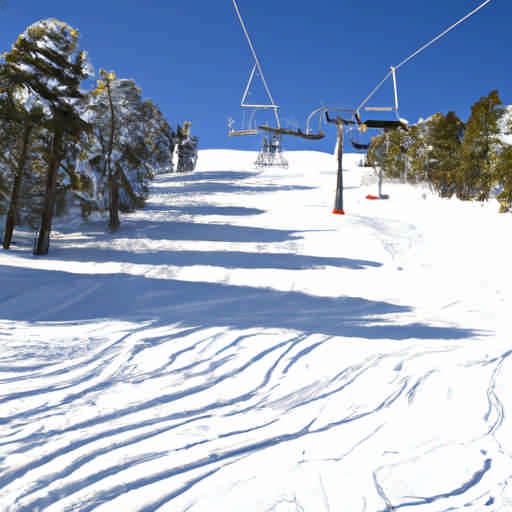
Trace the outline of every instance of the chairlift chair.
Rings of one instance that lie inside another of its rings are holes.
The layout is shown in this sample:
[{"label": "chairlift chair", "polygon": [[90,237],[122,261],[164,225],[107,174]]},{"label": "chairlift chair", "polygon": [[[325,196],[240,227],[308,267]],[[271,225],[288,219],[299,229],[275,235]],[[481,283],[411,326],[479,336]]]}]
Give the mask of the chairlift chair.
[{"label": "chairlift chair", "polygon": [[[350,141],[355,150],[361,151],[365,151],[369,149],[370,145],[369,143],[363,143],[357,140],[356,139],[354,135],[354,128],[352,125],[349,131],[350,137]],[[360,133],[360,130],[358,130],[358,133]]]},{"label": "chairlift chair", "polygon": [[366,127],[371,128],[377,128],[384,129],[385,131],[394,129],[399,128],[406,130],[408,130],[407,124],[400,120],[376,120],[370,119],[363,122]]},{"label": "chairlift chair", "polygon": [[254,130],[248,129],[250,130],[230,130],[228,134],[228,136],[241,136],[252,135],[256,135],[258,134],[258,130]]},{"label": "chairlift chair", "polygon": [[323,139],[326,135],[322,132],[316,133],[306,133],[299,129],[295,130],[287,128],[276,128],[265,125],[257,127],[261,130],[273,133],[277,135],[287,135],[299,137],[310,140],[319,140]]}]

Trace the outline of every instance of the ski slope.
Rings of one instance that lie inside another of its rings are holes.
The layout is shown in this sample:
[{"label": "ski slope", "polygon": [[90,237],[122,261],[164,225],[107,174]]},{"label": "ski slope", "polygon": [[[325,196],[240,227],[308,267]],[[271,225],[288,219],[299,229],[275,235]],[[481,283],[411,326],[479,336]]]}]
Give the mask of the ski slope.
[{"label": "ski slope", "polygon": [[332,215],[337,164],[331,155],[315,152],[289,152],[290,169],[253,169],[256,153],[218,150],[201,151],[196,173],[160,175],[154,182],[147,209],[124,216],[117,237],[105,233],[105,220],[57,222],[48,258],[31,256],[32,233],[17,230],[12,250],[0,254],[0,511],[158,512],[364,512],[512,511],[512,343],[510,335],[512,216],[498,214],[497,203],[474,204],[438,198],[422,186],[384,183],[389,201],[364,200],[377,186],[369,170],[358,167],[359,155],[345,155],[345,216]]}]

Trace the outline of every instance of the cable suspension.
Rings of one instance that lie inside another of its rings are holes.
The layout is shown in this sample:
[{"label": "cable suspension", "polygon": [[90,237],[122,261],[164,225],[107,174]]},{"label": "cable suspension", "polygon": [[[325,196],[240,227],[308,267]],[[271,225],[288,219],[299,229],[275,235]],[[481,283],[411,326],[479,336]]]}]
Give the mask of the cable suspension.
[{"label": "cable suspension", "polygon": [[455,23],[446,29],[430,41],[422,46],[397,65],[391,67],[391,69],[384,78],[362,103],[355,111],[359,112],[381,87],[391,75],[395,76],[394,72],[399,69],[411,60],[455,28],[462,23],[475,14],[492,1],[490,0],[485,0],[483,3],[460,19]]},{"label": "cable suspension", "polygon": [[242,106],[244,106],[247,96],[249,92],[250,86],[252,82],[255,72],[257,68],[256,64],[254,64],[245,90],[242,98],[241,105]]},{"label": "cable suspension", "polygon": [[[245,24],[242,17],[236,0],[232,0],[235,10],[243,31],[248,43],[255,62],[255,66],[256,66],[265,89],[269,99],[270,99],[271,105],[276,105],[271,94],[263,73],[261,65],[252,42]],[[277,124],[280,128],[280,122],[278,113],[276,108],[274,108],[274,112],[276,119]],[[247,87],[248,90],[250,84],[250,80]]]},{"label": "cable suspension", "polygon": [[364,106],[374,95],[382,86],[387,80],[392,73],[391,69],[382,80],[373,90],[365,99],[359,106],[356,110],[356,112],[359,112]]},{"label": "cable suspension", "polygon": [[449,27],[429,42],[424,45],[412,54],[397,65],[395,67],[396,71],[416,56],[452,30],[482,9],[484,6],[491,2],[491,0],[486,0],[474,10],[470,12],[458,21]]}]

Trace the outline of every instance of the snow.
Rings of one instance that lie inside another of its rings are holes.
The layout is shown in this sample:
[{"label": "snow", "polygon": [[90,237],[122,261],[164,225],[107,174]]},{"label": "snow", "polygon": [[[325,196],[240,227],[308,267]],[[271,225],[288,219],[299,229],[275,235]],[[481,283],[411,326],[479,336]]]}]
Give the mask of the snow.
[{"label": "snow", "polygon": [[509,105],[505,107],[504,115],[501,118],[499,123],[500,125],[500,131],[499,138],[501,142],[507,145],[512,145],[512,106]]},{"label": "snow", "polygon": [[147,209],[123,216],[121,229],[115,237],[105,232],[105,222],[57,221],[48,258],[31,256],[32,233],[17,230],[12,251],[2,252],[0,262],[0,511],[187,511],[304,512],[315,511],[512,511],[512,426],[510,314],[512,295],[510,260],[512,216],[500,214],[494,200],[483,205],[437,198],[426,187],[385,182],[386,201],[364,200],[378,186],[369,169],[359,167],[360,155],[344,155],[345,216],[332,215],[337,166],[334,156],[317,152],[286,152],[289,169],[253,169],[256,151],[200,150],[196,173],[159,175],[153,182]]}]

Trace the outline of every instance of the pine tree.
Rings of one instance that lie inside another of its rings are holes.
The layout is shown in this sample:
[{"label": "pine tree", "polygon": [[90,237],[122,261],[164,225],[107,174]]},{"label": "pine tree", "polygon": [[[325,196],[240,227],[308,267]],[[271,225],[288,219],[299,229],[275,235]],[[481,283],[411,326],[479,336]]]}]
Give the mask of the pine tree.
[{"label": "pine tree", "polygon": [[510,210],[512,206],[512,145],[506,145],[500,155],[497,166],[497,177],[502,189],[497,198],[500,204],[500,212],[506,212]]},{"label": "pine tree", "polygon": [[0,215],[3,215],[7,213],[9,206],[9,192],[11,189],[12,180],[11,163],[7,157],[8,153],[8,148],[12,147],[9,141],[9,123],[3,122],[0,119]]},{"label": "pine tree", "polygon": [[157,105],[150,100],[144,100],[142,107],[144,138],[148,153],[147,163],[153,170],[154,175],[160,172],[173,172],[173,167],[172,157],[174,149],[175,136],[163,114]]},{"label": "pine tree", "polygon": [[97,184],[94,197],[89,196],[86,200],[101,207],[100,203],[106,203],[109,211],[109,230],[116,231],[120,225],[119,212],[132,210],[143,206],[149,190],[148,182],[154,175],[153,161],[155,157],[152,153],[154,140],[148,134],[147,117],[141,97],[141,91],[132,80],[117,79],[114,73],[101,70],[96,89],[90,94],[87,109],[88,118],[93,128],[96,140],[91,149],[86,164],[82,165],[81,174],[93,176]]},{"label": "pine tree", "polygon": [[388,147],[387,151],[388,155],[387,172],[388,176],[405,182],[406,162],[406,155],[407,149],[405,145],[405,132],[401,129],[394,129],[386,132],[385,137]]},{"label": "pine tree", "polygon": [[500,204],[500,213],[509,211],[512,207],[512,106],[508,106],[504,111],[504,114],[500,120],[500,137],[502,144],[502,150],[499,154],[496,173],[499,186],[501,190],[497,197]]},{"label": "pine tree", "polygon": [[427,154],[426,147],[426,131],[424,122],[419,122],[418,124],[409,126],[407,134],[406,156],[407,174],[407,178],[409,182],[421,182],[427,180],[426,171],[426,158]]},{"label": "pine tree", "polygon": [[403,179],[405,175],[406,155],[405,157],[406,149],[404,145],[405,141],[405,135],[402,129],[396,129],[392,130],[386,130],[385,132],[373,137],[368,151],[367,158],[368,164],[382,170],[387,177],[398,179]]},{"label": "pine tree", "polygon": [[500,151],[500,142],[498,138],[499,128],[499,121],[503,113],[503,105],[499,97],[498,91],[493,90],[489,95],[481,98],[471,107],[471,115],[466,124],[466,128],[462,144],[462,160],[460,181],[461,187],[459,198],[468,199],[476,194],[480,200],[486,200],[489,196],[495,177],[497,158]]},{"label": "pine tree", "polygon": [[49,242],[57,191],[57,177],[60,165],[65,155],[66,136],[74,137],[87,128],[77,109],[77,103],[83,96],[80,87],[81,81],[89,76],[85,52],[78,52],[78,32],[61,21],[49,19],[34,23],[24,33],[19,36],[12,49],[5,57],[6,75],[11,82],[26,89],[30,95],[35,95],[42,105],[46,127],[53,136],[48,152],[46,189],[39,234],[34,251],[35,255],[48,254]]},{"label": "pine tree", "polygon": [[371,138],[370,145],[368,149],[366,158],[367,166],[376,168],[384,166],[385,152],[385,143],[383,134],[378,135]]},{"label": "pine tree", "polygon": [[428,121],[427,126],[426,142],[429,148],[429,179],[436,191],[443,197],[449,197],[458,191],[458,180],[457,176],[460,165],[461,142],[464,132],[464,124],[456,115],[453,111],[449,111],[446,116],[440,113],[436,114]]},{"label": "pine tree", "polygon": [[[39,126],[43,120],[43,109],[34,94],[30,94],[27,88],[16,83],[3,63],[0,67],[0,117],[3,122],[3,134],[2,141],[4,146],[3,155],[4,163],[9,167],[13,176],[8,203],[3,242],[4,249],[9,249],[12,239],[14,227],[20,223],[19,201],[31,146],[33,132],[40,130]],[[5,57],[9,59],[9,54]]]},{"label": "pine tree", "polygon": [[16,167],[16,163],[13,158],[13,148],[16,147],[19,137],[19,127],[15,124],[8,120],[0,118],[0,215],[6,214],[8,210],[13,182],[13,171]]}]

